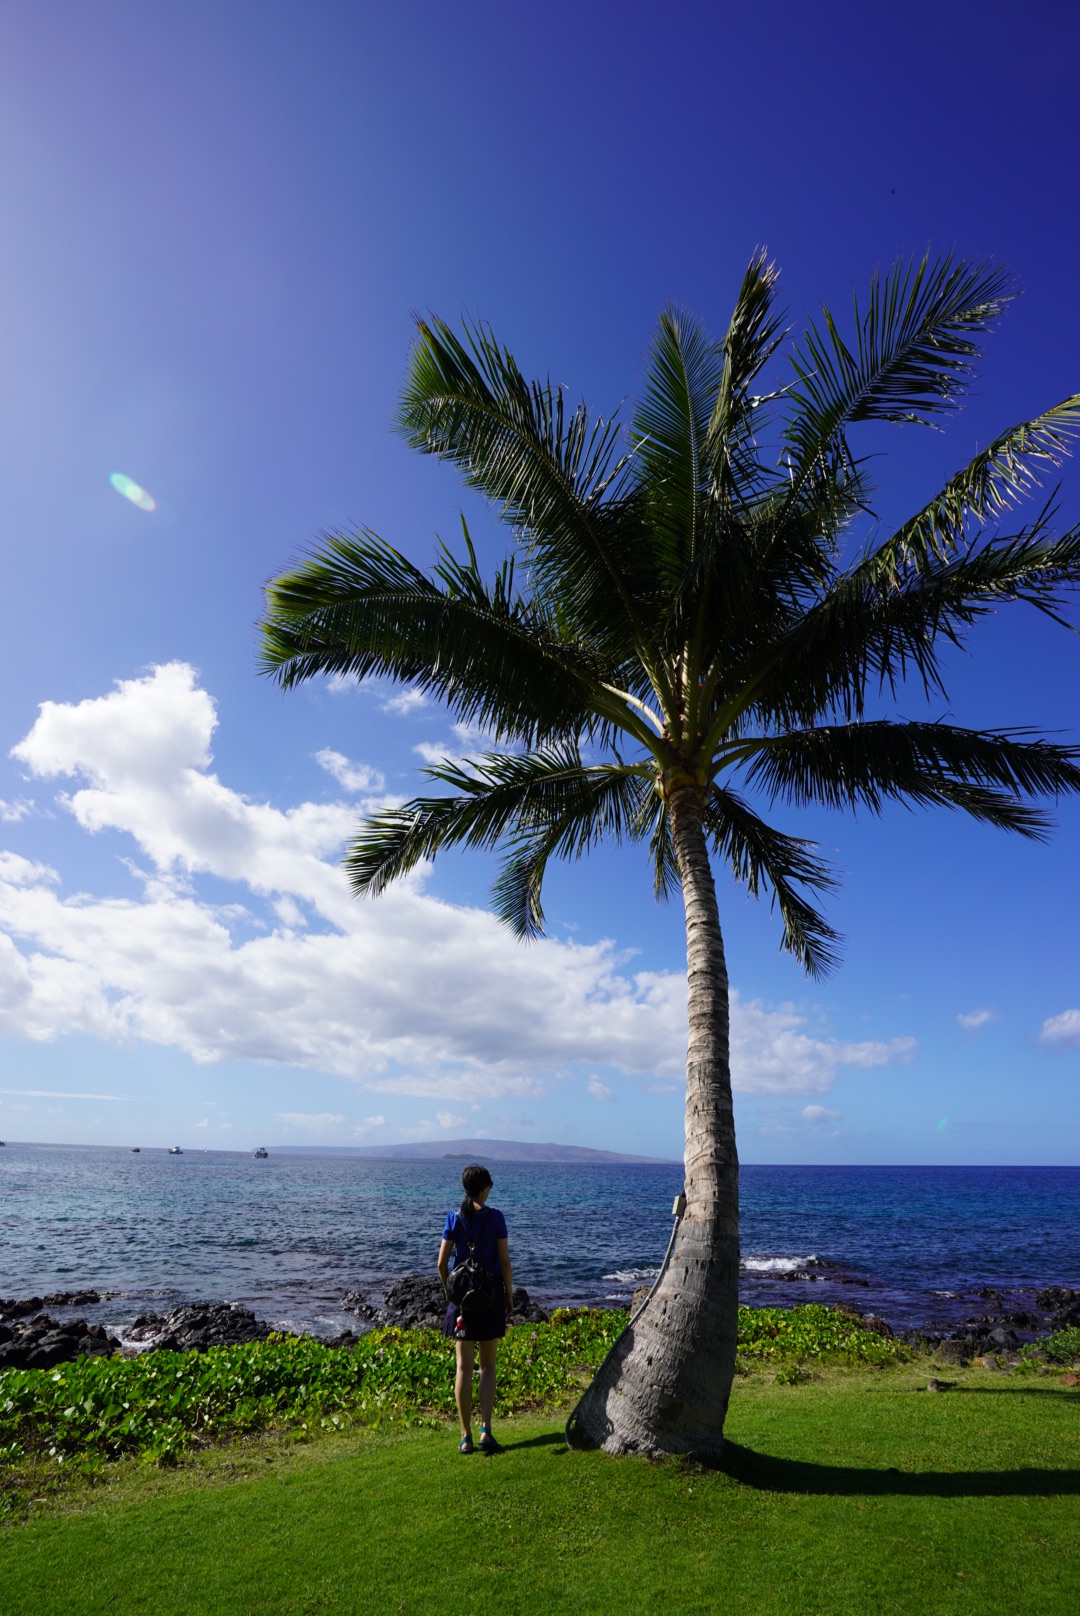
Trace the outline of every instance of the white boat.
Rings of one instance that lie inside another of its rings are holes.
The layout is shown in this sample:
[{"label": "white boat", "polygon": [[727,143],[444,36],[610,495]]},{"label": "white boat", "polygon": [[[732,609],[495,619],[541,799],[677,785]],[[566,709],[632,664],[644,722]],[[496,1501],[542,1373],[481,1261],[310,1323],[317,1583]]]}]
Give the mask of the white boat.
[{"label": "white boat", "polygon": [[179,1155],[183,1154],[182,1147],[174,1146],[168,1148],[168,1154],[173,1155]]}]

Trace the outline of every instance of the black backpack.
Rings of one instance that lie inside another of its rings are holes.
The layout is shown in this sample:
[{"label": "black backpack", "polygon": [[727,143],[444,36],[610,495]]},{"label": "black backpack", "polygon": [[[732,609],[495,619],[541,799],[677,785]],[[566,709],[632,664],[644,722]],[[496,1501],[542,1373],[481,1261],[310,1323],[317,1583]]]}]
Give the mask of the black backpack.
[{"label": "black backpack", "polygon": [[493,1293],[494,1283],[492,1273],[475,1257],[475,1247],[488,1209],[484,1208],[478,1221],[475,1238],[471,1241],[465,1235],[468,1252],[467,1259],[457,1262],[449,1277],[447,1289],[449,1300],[458,1307],[463,1316],[474,1314],[487,1306]]}]

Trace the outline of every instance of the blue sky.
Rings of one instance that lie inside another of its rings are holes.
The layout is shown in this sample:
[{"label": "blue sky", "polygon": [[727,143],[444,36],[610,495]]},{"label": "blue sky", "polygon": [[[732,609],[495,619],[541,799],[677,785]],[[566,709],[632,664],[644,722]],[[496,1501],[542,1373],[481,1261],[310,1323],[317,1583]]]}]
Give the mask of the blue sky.
[{"label": "blue sky", "polygon": [[[434,708],[393,706],[393,691],[312,688],[284,699],[254,672],[261,584],[324,529],[367,523],[424,563],[464,509],[493,563],[507,538],[445,469],[409,453],[388,431],[417,307],[483,316],[523,362],[608,412],[632,395],[658,309],[674,298],[721,331],[748,256],[765,243],[781,266],[783,300],[796,320],[825,299],[842,310],[876,265],[930,244],[1012,263],[1024,290],[989,346],[973,399],[943,433],[892,432],[881,467],[881,520],[904,515],[995,431],[1080,389],[1074,191],[1079,25],[1063,3],[1018,16],[1001,4],[772,6],[767,17],[728,4],[602,5],[190,3],[177,7],[42,0],[0,18],[0,190],[7,227],[0,253],[0,487],[8,610],[0,722],[0,1134],[11,1139],[233,1145],[487,1135],[562,1140],[675,1156],[681,1148],[682,919],[677,905],[657,910],[638,855],[610,851],[553,878],[550,944],[523,950],[484,913],[489,865],[456,859],[379,906],[344,899],[334,859],[358,808],[413,792],[424,749],[469,746]],[[1076,930],[1080,805],[1065,804],[1051,846],[1024,844],[942,815],[778,816],[831,849],[846,881],[830,912],[848,939],[842,969],[813,988],[778,950],[775,920],[720,878],[733,984],[741,1152],[747,1161],[1076,1162],[1080,1143],[1080,952]],[[1080,640],[1018,609],[984,626],[951,678],[955,722],[1034,725],[1076,739]],[[108,483],[119,470],[153,493],[159,509],[140,511]],[[1080,519],[1080,467],[1062,473],[1062,518]]]}]

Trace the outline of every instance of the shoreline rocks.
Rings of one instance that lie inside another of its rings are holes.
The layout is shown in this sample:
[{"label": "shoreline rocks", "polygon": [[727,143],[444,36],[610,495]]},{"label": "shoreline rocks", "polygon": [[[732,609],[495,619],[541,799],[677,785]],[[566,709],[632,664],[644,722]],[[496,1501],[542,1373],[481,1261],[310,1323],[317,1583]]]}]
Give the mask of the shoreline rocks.
[{"label": "shoreline rocks", "polygon": [[231,1302],[200,1302],[175,1308],[165,1315],[149,1312],[139,1315],[126,1333],[126,1341],[144,1344],[144,1350],[162,1350],[179,1351],[202,1350],[211,1346],[244,1344],[264,1340],[273,1332],[273,1326],[257,1318],[251,1310]]},{"label": "shoreline rocks", "polygon": [[[139,1315],[120,1339],[104,1325],[77,1317],[62,1322],[47,1309],[98,1305],[119,1293],[84,1288],[19,1299],[0,1297],[0,1372],[9,1368],[46,1368],[84,1356],[154,1350],[189,1351],[265,1340],[276,1328],[241,1304],[222,1301],[188,1303],[161,1314],[150,1310]],[[838,1301],[831,1304],[866,1328],[935,1354],[941,1363],[963,1367],[977,1360],[996,1365],[1017,1361],[1020,1349],[1057,1330],[1080,1326],[1080,1290],[1055,1284],[1035,1290],[1007,1291],[989,1285],[955,1297],[981,1301],[985,1309],[957,1324],[893,1330],[884,1318]],[[352,1315],[357,1323],[323,1342],[336,1347],[354,1346],[372,1327],[441,1328],[446,1306],[437,1276],[415,1272],[401,1278],[384,1291],[346,1290],[336,1304],[341,1312]],[[513,1326],[548,1322],[551,1313],[520,1287],[515,1289]],[[841,1283],[867,1284],[838,1270],[828,1277]],[[636,1307],[650,1287],[642,1285],[634,1294],[630,1307]],[[809,1266],[784,1278],[812,1280]],[[815,1268],[835,1267],[817,1259]]]},{"label": "shoreline rocks", "polygon": [[[354,1314],[368,1328],[391,1326],[402,1328],[430,1328],[441,1329],[447,1308],[440,1281],[434,1276],[413,1273],[396,1282],[385,1294],[383,1307],[376,1305],[367,1292],[356,1290],[344,1292],[339,1303],[342,1310]],[[514,1308],[511,1324],[549,1322],[550,1313],[530,1298],[524,1287],[516,1287],[513,1292]]]},{"label": "shoreline rocks", "polygon": [[83,1318],[62,1322],[47,1313],[40,1312],[30,1318],[16,1323],[0,1322],[0,1371],[7,1369],[46,1369],[81,1356],[109,1355],[121,1347],[120,1341],[99,1324],[88,1324]]}]

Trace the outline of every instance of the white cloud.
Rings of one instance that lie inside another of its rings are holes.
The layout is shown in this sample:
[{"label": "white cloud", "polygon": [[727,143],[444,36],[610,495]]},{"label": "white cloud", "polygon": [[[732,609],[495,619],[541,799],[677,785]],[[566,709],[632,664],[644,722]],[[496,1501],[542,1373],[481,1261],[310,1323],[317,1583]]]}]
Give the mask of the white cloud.
[{"label": "white cloud", "polygon": [[437,1120],[440,1128],[447,1130],[463,1126],[468,1121],[466,1117],[450,1111],[441,1110],[436,1113]]},{"label": "white cloud", "polygon": [[315,754],[315,760],[347,791],[352,793],[369,792],[382,792],[385,786],[385,778],[381,772],[367,765],[354,763],[343,754],[326,747]]},{"label": "white cloud", "polygon": [[406,716],[429,709],[433,704],[428,696],[418,688],[411,686],[402,689],[391,682],[377,677],[359,679],[351,674],[336,674],[326,678],[325,687],[331,695],[341,695],[359,692],[376,697],[381,711],[398,716]]},{"label": "white cloud", "polygon": [[310,1114],[290,1111],[275,1113],[279,1118],[291,1126],[295,1126],[314,1129],[323,1129],[343,1124],[346,1120],[343,1115],[327,1112]]},{"label": "white cloud", "polygon": [[[378,901],[356,902],[335,859],[355,824],[356,803],[305,804],[283,810],[232,791],[210,769],[215,706],[188,665],[174,662],[120,683],[110,695],[74,704],[48,702],[14,754],[34,776],[70,779],[76,788],[60,802],[89,833],[131,836],[149,870],[127,867],[143,888],[137,896],[64,895],[57,872],[12,853],[0,853],[0,1035],[46,1040],[71,1031],[113,1041],[139,1039],[184,1050],[198,1062],[251,1059],[318,1070],[356,1081],[369,1091],[469,1104],[501,1096],[538,1097],[576,1068],[602,1066],[659,1085],[679,1083],[685,1055],[686,981],[680,972],[631,972],[613,944],[553,941],[520,946],[488,912],[443,902],[426,892],[423,872],[397,885]],[[843,1066],[880,1067],[910,1054],[913,1039],[851,1044],[805,1032],[806,1017],[791,1006],[770,1007],[732,997],[733,1081],[741,1092],[809,1094],[825,1091]],[[202,874],[235,884],[240,902],[212,903],[198,892]]]},{"label": "white cloud", "polygon": [[382,710],[398,716],[405,716],[428,708],[431,704],[428,697],[420,690],[414,687],[409,687],[386,698],[381,704]]},{"label": "white cloud", "polygon": [[0,799],[0,821],[7,822],[19,822],[33,810],[33,803],[26,798],[20,798],[13,802]]},{"label": "white cloud", "polygon": [[387,1126],[385,1116],[381,1114],[365,1117],[357,1129],[358,1133],[361,1129],[374,1128],[379,1128]]},{"label": "white cloud", "polygon": [[811,1125],[820,1125],[842,1121],[842,1113],[837,1110],[818,1104],[810,1104],[803,1108],[801,1114],[804,1120]]},{"label": "white cloud", "polygon": [[210,1125],[210,1121],[208,1117],[205,1117],[193,1125],[198,1129],[208,1129]]},{"label": "white cloud", "polygon": [[611,1088],[599,1079],[594,1073],[589,1078],[585,1085],[588,1093],[593,1097],[600,1100],[609,1102],[614,1101],[615,1096]]},{"label": "white cloud", "polygon": [[469,761],[468,755],[454,748],[450,743],[437,744],[425,742],[415,744],[412,750],[423,762],[432,767],[439,767],[445,764],[459,766]]},{"label": "white cloud", "polygon": [[732,1079],[734,1090],[744,1093],[816,1093],[830,1089],[841,1067],[868,1070],[911,1059],[917,1043],[912,1037],[900,1037],[887,1041],[842,1042],[834,1038],[815,1038],[801,1030],[809,1019],[790,1005],[768,1008],[756,1000],[743,1004],[733,992],[731,1013]]},{"label": "white cloud", "polygon": [[988,1008],[979,1008],[967,1013],[959,1013],[956,1018],[957,1024],[965,1031],[978,1031],[988,1024],[997,1020],[997,1015]]},{"label": "white cloud", "polygon": [[1044,1021],[1039,1036],[1039,1042],[1050,1047],[1060,1047],[1072,1045],[1080,1045],[1080,1009],[1068,1009]]},{"label": "white cloud", "polygon": [[455,722],[452,727],[458,742],[429,743],[421,742],[413,746],[413,751],[428,765],[434,767],[447,763],[457,766],[468,764],[475,757],[491,750],[497,744],[496,737],[478,727],[462,722]]}]

